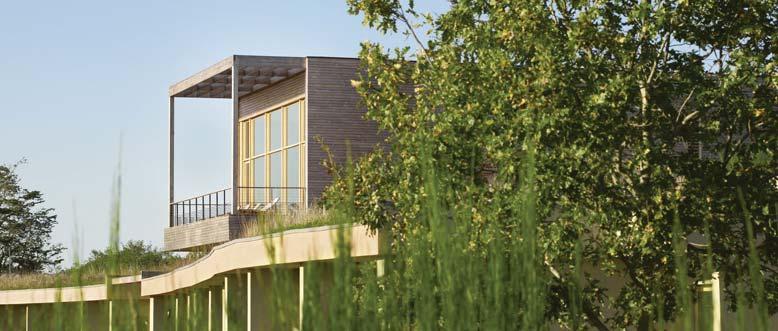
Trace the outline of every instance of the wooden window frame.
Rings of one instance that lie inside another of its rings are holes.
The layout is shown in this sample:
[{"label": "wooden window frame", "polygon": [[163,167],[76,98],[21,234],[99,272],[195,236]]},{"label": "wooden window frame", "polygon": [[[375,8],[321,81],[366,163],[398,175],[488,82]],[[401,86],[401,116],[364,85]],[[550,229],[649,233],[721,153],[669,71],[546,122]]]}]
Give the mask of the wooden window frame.
[{"label": "wooden window frame", "polygon": [[[305,191],[307,180],[306,171],[307,139],[306,124],[307,110],[304,96],[297,96],[252,115],[242,119],[239,124],[240,130],[240,152],[241,166],[240,181],[245,188],[254,186],[254,168],[253,161],[264,156],[264,184],[259,187],[268,187],[271,173],[270,156],[275,153],[281,152],[281,187],[287,187],[288,179],[287,171],[289,150],[295,147],[299,147],[298,186],[304,190],[298,194],[299,203],[306,205],[307,195]],[[299,105],[299,138],[297,143],[288,144],[288,107],[295,104]],[[270,117],[275,112],[279,112],[282,117],[281,130],[282,143],[280,148],[270,150]],[[265,117],[264,123],[265,127],[264,133],[265,137],[264,141],[265,149],[263,153],[254,154],[254,139],[256,119],[260,117]],[[241,200],[253,202],[253,191],[241,193]],[[282,190],[280,201],[285,203],[288,199],[287,190]],[[264,196],[271,197],[270,189],[265,189]]]}]

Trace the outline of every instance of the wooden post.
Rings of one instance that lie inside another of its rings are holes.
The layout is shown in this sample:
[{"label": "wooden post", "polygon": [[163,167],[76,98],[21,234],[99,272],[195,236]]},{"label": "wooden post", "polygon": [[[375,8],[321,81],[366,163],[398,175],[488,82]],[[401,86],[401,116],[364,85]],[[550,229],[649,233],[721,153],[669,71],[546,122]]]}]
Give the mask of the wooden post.
[{"label": "wooden post", "polygon": [[240,116],[239,97],[239,88],[240,82],[238,60],[238,56],[233,56],[231,79],[232,120],[231,126],[232,158],[231,178],[232,182],[232,214],[234,215],[238,213],[239,181],[240,166],[239,153],[239,120]]},{"label": "wooden post", "polygon": [[224,276],[224,283],[222,299],[222,331],[243,330],[247,330],[247,318],[246,295],[247,285],[243,279],[244,275],[238,273],[234,274],[229,274]]},{"label": "wooden post", "polygon": [[149,298],[149,331],[166,330],[175,330],[177,326],[177,314],[178,306],[176,295],[162,295]]},{"label": "wooden post", "polygon": [[180,327],[179,323],[181,315],[180,316],[179,303],[179,297],[177,294],[174,299],[175,306],[174,307],[174,330],[179,331]]},{"label": "wooden post", "polygon": [[377,277],[383,277],[385,273],[385,260],[381,259],[375,261],[376,265],[376,273]]},{"label": "wooden post", "polygon": [[221,292],[221,313],[222,311],[221,321],[222,331],[229,331],[228,309],[229,305],[228,300],[228,291],[229,285],[228,277],[224,276],[224,285]]},{"label": "wooden post", "polygon": [[719,272],[713,272],[711,281],[712,301],[712,305],[713,309],[712,316],[712,331],[721,331],[721,308],[720,283]]},{"label": "wooden post", "polygon": [[173,208],[172,204],[174,201],[174,144],[175,122],[175,110],[174,97],[170,95],[169,100],[169,142],[168,146],[169,152],[169,204],[168,208],[169,214],[169,227],[174,227]]},{"label": "wooden post", "polygon": [[148,319],[149,331],[155,331],[155,318],[159,318],[158,317],[155,311],[155,298],[150,296],[149,301],[149,317]]},{"label": "wooden post", "polygon": [[[246,287],[246,318],[247,316],[246,323],[246,330],[253,331],[252,322],[252,312],[254,309],[253,304],[256,304],[256,298],[253,297],[257,294],[253,292],[259,290],[254,286],[253,288],[252,283],[253,277],[255,274],[251,272],[247,272]],[[256,326],[253,327],[256,328]]]},{"label": "wooden post", "polygon": [[192,294],[187,292],[186,297],[186,320],[185,324],[187,328],[188,330],[190,326],[192,321],[192,302],[191,298]]},{"label": "wooden post", "polygon": [[213,292],[215,291],[211,288],[212,289],[208,289],[208,303],[207,312],[208,316],[207,323],[207,329],[208,331],[212,331],[215,329],[213,324],[214,317],[213,319],[215,305],[213,301],[214,297]]},{"label": "wooden post", "polygon": [[303,321],[304,299],[304,292],[305,284],[304,271],[305,267],[301,265],[298,270],[299,287],[298,288],[299,293],[298,312],[298,330],[303,331]]},{"label": "wooden post", "polygon": [[218,287],[212,287],[208,289],[208,318],[207,322],[209,331],[217,331],[222,329],[222,307],[221,303],[222,297],[222,289]]},{"label": "wooden post", "polygon": [[114,301],[110,300],[108,302],[108,329],[109,331],[113,330],[113,321],[114,323],[113,316],[113,302]]}]

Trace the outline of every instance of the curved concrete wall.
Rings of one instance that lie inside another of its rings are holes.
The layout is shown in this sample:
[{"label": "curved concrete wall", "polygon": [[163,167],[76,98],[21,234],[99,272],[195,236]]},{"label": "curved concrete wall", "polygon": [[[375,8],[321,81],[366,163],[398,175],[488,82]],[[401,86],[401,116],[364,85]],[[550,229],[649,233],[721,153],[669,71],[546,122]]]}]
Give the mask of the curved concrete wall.
[{"label": "curved concrete wall", "polygon": [[[141,297],[159,295],[194,286],[210,279],[218,274],[241,269],[266,267],[272,264],[285,264],[334,259],[338,232],[338,226],[326,226],[322,227],[292,230],[270,236],[249,238],[234,240],[213,248],[209,254],[193,263],[168,273],[144,279],[141,283]],[[379,245],[378,235],[370,234],[366,226],[350,226],[343,227],[344,235],[350,239],[352,257],[356,258],[379,257]]]}]

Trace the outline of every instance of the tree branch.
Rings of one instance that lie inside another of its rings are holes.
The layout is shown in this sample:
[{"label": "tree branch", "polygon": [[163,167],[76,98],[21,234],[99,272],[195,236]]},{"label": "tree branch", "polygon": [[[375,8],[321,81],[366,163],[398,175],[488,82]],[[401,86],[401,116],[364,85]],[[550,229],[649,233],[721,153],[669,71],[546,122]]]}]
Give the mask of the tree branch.
[{"label": "tree branch", "polygon": [[667,45],[669,42],[670,36],[670,32],[666,32],[664,37],[662,43],[659,48],[662,50],[663,54],[658,57],[658,58],[654,60],[648,77],[646,80],[646,84],[650,86],[653,82],[654,76],[655,75],[658,64],[661,59],[664,59],[664,53],[667,49]]},{"label": "tree branch", "polygon": [[404,23],[423,53],[426,55],[428,51],[427,49],[421,41],[412,25],[410,21],[405,14],[403,10],[401,4],[396,13],[399,19]]},{"label": "tree branch", "polygon": [[[696,89],[696,87],[694,87],[687,96],[682,104],[678,110],[676,121],[677,123],[680,119],[682,114],[683,114],[683,110],[684,110],[688,102],[692,96]],[[684,123],[681,124],[685,124],[686,120],[687,119],[684,119]]]},{"label": "tree branch", "polygon": [[[583,308],[585,314],[589,320],[595,328],[601,331],[609,331],[609,329],[594,310],[592,303],[584,298],[582,298]],[[565,286],[566,282],[562,278],[559,272],[549,263],[547,259],[544,259],[544,264],[548,267],[549,271],[559,283],[563,285],[560,289],[565,292],[561,297],[565,300],[569,300],[570,296]]]}]

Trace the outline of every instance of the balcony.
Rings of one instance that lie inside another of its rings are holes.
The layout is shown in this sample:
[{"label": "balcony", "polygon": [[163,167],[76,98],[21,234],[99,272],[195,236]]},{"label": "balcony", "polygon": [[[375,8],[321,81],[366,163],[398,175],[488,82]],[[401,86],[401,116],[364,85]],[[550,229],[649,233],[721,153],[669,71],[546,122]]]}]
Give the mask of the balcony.
[{"label": "balcony", "polygon": [[[234,195],[231,188],[224,189],[176,202],[170,204],[169,227],[165,229],[165,249],[169,251],[205,248],[241,237],[241,233],[248,222],[256,221],[258,215],[269,213],[287,215],[292,217],[306,210],[305,193],[305,187],[237,187],[238,194]],[[237,204],[233,207],[233,196],[238,196]]]},{"label": "balcony", "polygon": [[[285,214],[294,214],[305,208],[304,198],[306,189],[302,187],[239,187],[239,201],[237,207],[237,215],[246,216],[255,216],[259,213],[279,212]],[[180,226],[231,214],[232,208],[232,188],[224,189],[173,203],[170,206],[170,227]]]},{"label": "balcony", "polygon": [[[233,55],[171,86],[168,91],[169,137],[169,197],[168,225],[164,235],[165,249],[170,251],[204,249],[239,237],[244,225],[263,213],[295,213],[306,206],[308,192],[299,186],[308,187],[305,159],[307,161],[305,111],[305,88],[306,76],[305,57],[278,57]],[[231,162],[228,188],[180,201],[175,201],[175,134],[176,102],[177,98],[211,98],[231,100],[230,122]]]}]

